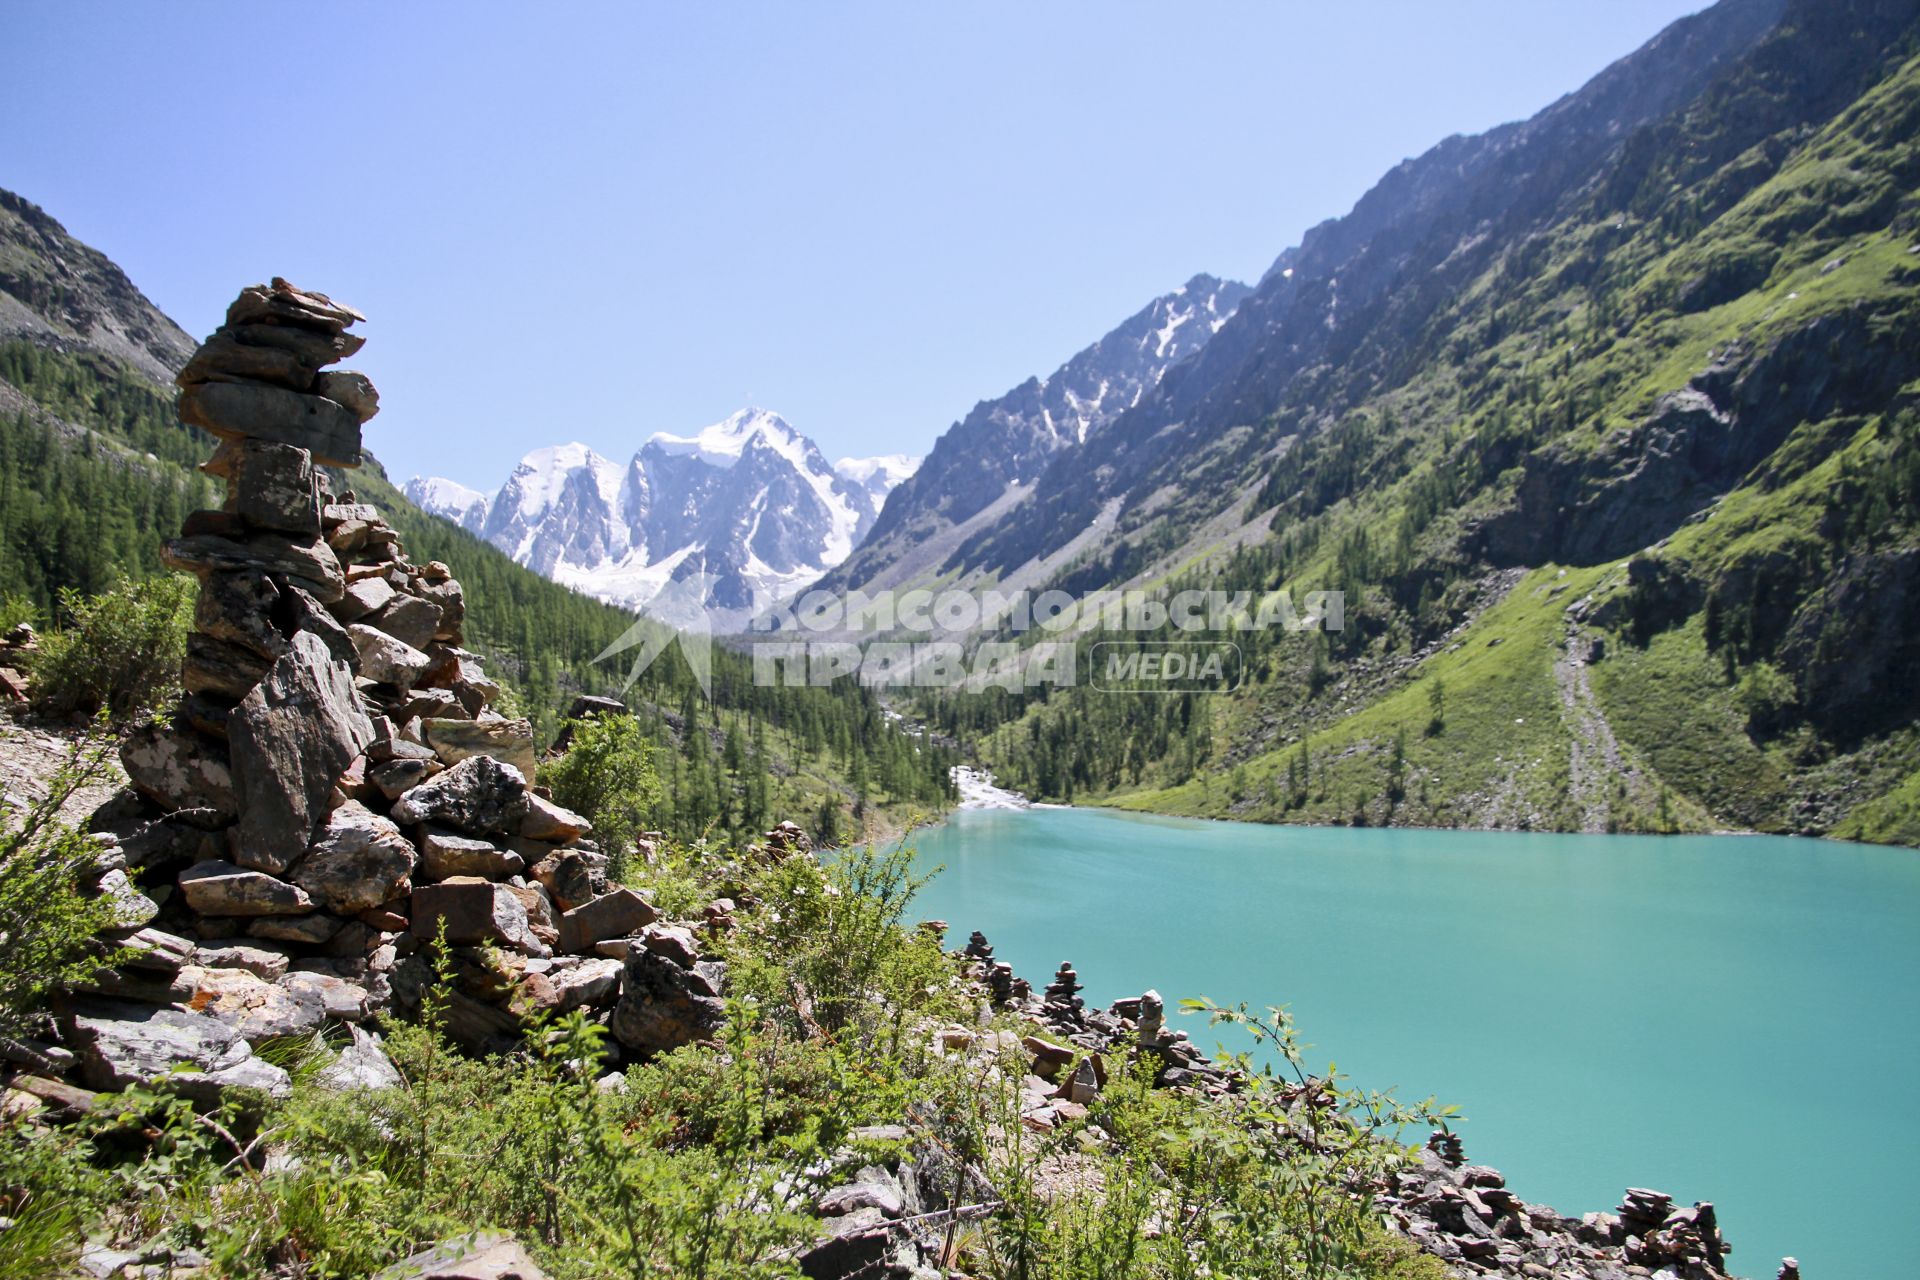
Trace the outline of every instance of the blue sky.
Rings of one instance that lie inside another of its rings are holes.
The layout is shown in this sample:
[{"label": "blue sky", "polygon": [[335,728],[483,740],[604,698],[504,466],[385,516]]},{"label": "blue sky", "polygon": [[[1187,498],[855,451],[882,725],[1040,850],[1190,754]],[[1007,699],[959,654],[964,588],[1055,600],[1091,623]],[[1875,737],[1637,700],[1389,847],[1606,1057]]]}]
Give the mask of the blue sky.
[{"label": "blue sky", "polygon": [[975,403],[1053,366],[1151,299],[1202,270],[1251,281],[1311,224],[1342,212],[1389,167],[1444,137],[1529,115],[1699,4],[1699,0],[1210,3],[539,4],[75,4],[65,0],[9,0],[0,10],[0,184],[37,202],[110,257],[195,337],[209,333],[238,286],[278,273],[368,312],[363,367],[384,394],[367,441],[399,479],[421,470],[492,488],[527,449],[577,438],[622,461],[654,430],[688,432],[751,401],[779,411],[833,456],[924,450]]}]

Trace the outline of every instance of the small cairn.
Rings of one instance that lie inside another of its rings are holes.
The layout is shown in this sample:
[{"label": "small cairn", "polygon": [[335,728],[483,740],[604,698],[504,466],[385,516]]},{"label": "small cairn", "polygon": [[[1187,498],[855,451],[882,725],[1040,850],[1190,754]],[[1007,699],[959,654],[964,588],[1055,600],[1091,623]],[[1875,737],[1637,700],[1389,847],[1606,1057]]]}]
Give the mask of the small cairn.
[{"label": "small cairn", "polygon": [[20,669],[30,663],[38,648],[37,634],[29,623],[21,622],[0,637],[0,703],[25,703],[29,697],[29,686],[26,678]]},{"label": "small cairn", "polygon": [[1084,1009],[1084,1002],[1078,993],[1082,990],[1077,973],[1070,961],[1062,961],[1043,994],[1043,1004],[1047,1012],[1054,1017],[1077,1020]]},{"label": "small cairn", "polygon": [[[499,688],[463,644],[465,596],[445,564],[414,565],[377,509],[336,488],[325,469],[360,465],[362,425],[378,411],[378,393],[362,374],[329,367],[360,349],[358,310],[278,280],[245,289],[179,375],[179,416],[220,441],[204,470],[226,482],[221,509],[193,512],[163,558],[200,582],[177,714],[130,737],[120,755],[134,791],[94,815],[106,891],[122,900],[131,959],[67,1000],[53,1026],[61,1043],[33,1049],[33,1069],[70,1071],[90,1089],[121,1088],[184,1067],[197,1094],[211,1099],[231,1084],[282,1092],[286,1073],[252,1054],[250,1045],[347,1023],[363,1081],[380,1077],[377,1041],[359,1027],[384,1008],[415,1009],[434,979],[422,948],[444,933],[457,976],[446,1025],[453,1036],[476,1050],[512,1045],[529,1014],[587,1008],[630,1056],[644,1056],[712,1035],[721,1020],[725,969],[700,943],[733,923],[728,903],[683,926],[664,921],[642,893],[611,886],[589,823],[532,786],[536,760],[530,723],[492,710]],[[804,851],[805,834],[786,825],[766,834],[768,847]]]},{"label": "small cairn", "polygon": [[1430,1135],[1426,1145],[1448,1169],[1459,1169],[1464,1163],[1464,1148],[1460,1136],[1447,1130],[1434,1130]]}]

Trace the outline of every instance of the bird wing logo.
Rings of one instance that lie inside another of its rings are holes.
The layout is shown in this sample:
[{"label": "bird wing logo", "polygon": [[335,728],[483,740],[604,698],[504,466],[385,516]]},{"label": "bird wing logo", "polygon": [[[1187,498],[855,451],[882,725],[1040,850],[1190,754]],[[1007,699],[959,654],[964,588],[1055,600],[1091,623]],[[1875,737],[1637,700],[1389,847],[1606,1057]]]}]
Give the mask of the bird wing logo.
[{"label": "bird wing logo", "polygon": [[711,700],[711,675],[712,619],[706,607],[718,577],[700,571],[677,580],[671,580],[645,605],[645,613],[593,660],[597,663],[630,650],[636,650],[621,690],[623,694],[635,684],[640,676],[676,641],[704,696]]}]

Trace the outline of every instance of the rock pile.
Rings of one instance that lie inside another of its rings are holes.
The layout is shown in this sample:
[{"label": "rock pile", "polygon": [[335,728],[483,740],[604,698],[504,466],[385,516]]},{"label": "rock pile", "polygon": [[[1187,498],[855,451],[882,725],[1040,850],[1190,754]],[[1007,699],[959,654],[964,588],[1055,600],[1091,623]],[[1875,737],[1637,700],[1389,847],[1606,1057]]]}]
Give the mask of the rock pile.
[{"label": "rock pile", "polygon": [[1458,1137],[1447,1135],[1445,1141],[1430,1142],[1417,1165],[1402,1172],[1382,1202],[1392,1222],[1426,1252],[1473,1271],[1524,1276],[1549,1275],[1613,1280],[1632,1275],[1661,1275],[1683,1280],[1716,1280],[1723,1275],[1729,1247],[1719,1233],[1713,1206],[1705,1202],[1679,1209],[1665,1193],[1633,1188],[1616,1213],[1590,1213],[1579,1219],[1566,1218],[1547,1207],[1528,1204],[1507,1191],[1501,1174],[1485,1166],[1460,1165]]},{"label": "rock pile", "polygon": [[[610,886],[588,822],[531,785],[536,761],[530,724],[492,710],[499,688],[463,644],[464,594],[445,564],[414,565],[375,508],[331,489],[326,466],[358,466],[361,425],[378,410],[378,394],[363,375],[327,367],[360,349],[355,309],[279,281],[246,289],[180,374],[180,416],[221,440],[205,471],[226,481],[224,507],[191,514],[164,558],[200,580],[178,714],[129,738],[121,759],[136,793],[95,814],[106,891],[120,897],[132,958],[62,1004],[59,1044],[11,1046],[32,1070],[76,1076],[88,1088],[119,1088],[186,1067],[185,1088],[209,1097],[235,1084],[282,1092],[287,1076],[252,1052],[263,1041],[310,1035],[330,1020],[356,1028],[387,1006],[416,1007],[435,980],[422,945],[444,935],[455,974],[448,1029],[476,1050],[504,1047],[533,1012],[591,1008],[634,1057],[709,1035],[718,1023],[725,968],[702,953],[708,925],[730,921],[728,905],[683,928],[664,921],[642,893]],[[378,1042],[357,1030],[334,1068],[347,1081],[380,1075]],[[784,849],[806,838],[782,827],[767,838]]]},{"label": "rock pile", "polygon": [[28,682],[21,669],[30,662],[38,647],[37,636],[31,624],[21,622],[0,637],[0,703],[25,703],[29,696]]}]

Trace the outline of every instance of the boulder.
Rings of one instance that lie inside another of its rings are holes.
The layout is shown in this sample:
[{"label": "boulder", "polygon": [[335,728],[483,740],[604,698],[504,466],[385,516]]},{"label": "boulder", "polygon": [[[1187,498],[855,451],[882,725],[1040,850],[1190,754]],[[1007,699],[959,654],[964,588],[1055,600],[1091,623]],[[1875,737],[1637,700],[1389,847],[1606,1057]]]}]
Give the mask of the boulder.
[{"label": "boulder", "polygon": [[283,325],[251,324],[233,324],[222,327],[219,336],[227,336],[244,346],[266,347],[290,353],[310,372],[356,354],[364,344],[365,339],[352,333],[329,334]]},{"label": "boulder", "polygon": [[401,640],[371,626],[356,622],[347,628],[360,660],[359,665],[361,675],[370,680],[391,685],[403,691],[410,688],[427,669],[431,662],[426,654]]},{"label": "boulder", "polygon": [[530,973],[523,979],[516,997],[516,1006],[528,1012],[564,1012],[587,1006],[611,1003],[618,992],[624,965],[620,960],[594,957],[542,973]]},{"label": "boulder", "polygon": [[358,670],[358,653],[345,627],[315,597],[294,582],[281,583],[281,598],[276,620],[287,635],[302,631],[314,634],[320,638],[333,658],[353,670]]},{"label": "boulder", "polygon": [[291,880],[336,914],[351,915],[409,893],[416,857],[413,845],[395,825],[354,800],[331,811],[317,839],[288,875]]},{"label": "boulder", "polygon": [[211,382],[184,387],[177,402],[180,420],[225,439],[251,438],[301,448],[322,464],[356,468],[361,462],[361,421],[352,411],[329,399],[263,383]]},{"label": "boulder", "polygon": [[345,622],[358,621],[385,608],[398,594],[383,577],[364,577],[351,582],[345,587],[342,599],[333,606],[333,615]]},{"label": "boulder", "polygon": [[434,718],[423,721],[426,741],[443,761],[451,766],[471,757],[488,756],[514,767],[524,779],[534,777],[537,767],[531,723],[524,719],[504,719],[482,722],[461,718]]},{"label": "boulder", "polygon": [[598,881],[601,870],[592,858],[579,850],[561,849],[550,852],[531,868],[529,875],[545,888],[563,911],[575,909],[591,901],[599,891]]},{"label": "boulder", "polygon": [[445,826],[470,835],[502,834],[516,830],[527,811],[528,788],[523,773],[513,766],[483,755],[464,758],[450,768],[402,795],[392,808],[392,819],[402,824],[427,823]]},{"label": "boulder", "polygon": [[97,894],[111,902],[114,912],[113,929],[138,929],[150,923],[159,913],[159,904],[138,890],[124,866],[115,866],[102,874],[97,883]]},{"label": "boulder", "polygon": [[271,666],[271,661],[248,648],[195,632],[187,636],[185,657],[181,669],[181,682],[188,693],[237,702],[242,699],[264,678]]},{"label": "boulder", "polygon": [[118,1001],[80,1000],[65,1020],[66,1041],[77,1051],[81,1081],[95,1090],[118,1090],[152,1081],[180,1066],[209,1070],[241,1039],[235,1028],[215,1017],[168,1008],[156,1008]]},{"label": "boulder", "polygon": [[526,910],[535,935],[550,946],[558,945],[558,920],[559,912],[545,888],[536,882],[531,884],[521,883],[509,883],[508,887],[520,901]]},{"label": "boulder", "polygon": [[372,383],[361,373],[345,370],[324,372],[318,375],[313,388],[316,393],[345,407],[362,425],[378,412],[379,396]]},{"label": "boulder", "polygon": [[[194,623],[196,632],[249,650],[270,662],[286,652],[288,643],[272,619],[281,592],[267,574],[256,569],[230,572],[210,572],[200,580]],[[246,694],[244,689],[235,698]]]},{"label": "boulder", "polygon": [[379,1036],[348,1023],[349,1040],[316,1073],[315,1080],[324,1087],[335,1091],[374,1090],[401,1086],[402,1076],[385,1053]]},{"label": "boulder", "polygon": [[351,521],[358,521],[371,524],[380,522],[379,510],[372,504],[360,502],[328,502],[322,509],[322,521],[324,526],[329,528]]},{"label": "boulder", "polygon": [[279,980],[279,986],[303,1001],[310,1001],[319,1007],[327,1017],[346,1022],[356,1022],[368,1016],[372,1005],[371,992],[362,984],[336,974],[302,967],[287,974]]},{"label": "boulder", "polygon": [[239,811],[233,777],[223,753],[205,737],[177,727],[155,723],[135,730],[122,744],[119,757],[133,787],[168,813],[184,810],[207,809],[230,818]]},{"label": "boulder", "polygon": [[227,861],[213,860],[197,864],[180,874],[179,883],[184,898],[190,909],[203,916],[246,917],[307,914],[317,905],[305,891],[261,871],[241,867]]},{"label": "boulder", "polygon": [[684,967],[692,968],[699,959],[699,946],[691,930],[683,926],[659,924],[653,924],[644,928],[639,935],[644,946],[656,954],[663,956]]},{"label": "boulder", "polygon": [[247,286],[229,307],[226,316],[227,325],[232,326],[256,322],[297,326],[328,334],[336,334],[355,321],[364,321],[366,317],[356,309],[316,291],[302,291],[281,277],[274,277],[269,284]]},{"label": "boulder", "polygon": [[412,936],[421,941],[433,941],[444,923],[446,942],[456,946],[478,945],[485,942],[499,943],[531,955],[548,955],[550,950],[533,936],[525,908],[507,886],[493,884],[477,878],[466,877],[416,887],[412,895],[410,915]]},{"label": "boulder", "polygon": [[657,1054],[714,1036],[724,1021],[723,1001],[703,992],[709,984],[689,969],[662,955],[646,949],[631,949],[624,964],[622,994],[609,1024],[613,1035],[624,1048],[640,1054]]},{"label": "boulder", "polygon": [[546,1280],[545,1275],[521,1245],[510,1236],[495,1231],[480,1231],[448,1238],[375,1274],[374,1280]]},{"label": "boulder", "polygon": [[443,771],[445,767],[436,760],[394,759],[372,766],[366,774],[367,781],[389,801],[396,800],[405,792]]},{"label": "boulder", "polygon": [[876,1209],[888,1218],[898,1218],[907,1212],[910,1205],[917,1211],[918,1200],[900,1178],[885,1168],[870,1164],[860,1169],[850,1183],[830,1189],[820,1196],[815,1205],[816,1211],[823,1216],[839,1216],[860,1209]]},{"label": "boulder", "polygon": [[485,840],[429,827],[423,832],[421,840],[421,869],[425,880],[436,881],[458,876],[476,876],[488,879],[503,879],[519,873],[525,866],[520,854],[499,848]]},{"label": "boulder", "polygon": [[386,606],[364,620],[366,624],[390,635],[415,649],[424,651],[433,644],[442,612],[438,605],[411,595],[397,595]]},{"label": "boulder", "polygon": [[463,589],[458,581],[450,578],[438,579],[423,577],[415,581],[413,588],[415,593],[441,607],[442,614],[436,639],[444,643],[457,644],[461,642],[465,608]]},{"label": "boulder", "polygon": [[157,973],[172,973],[194,960],[197,949],[192,940],[150,926],[141,928],[124,939],[120,944],[126,951],[119,961],[123,967]]},{"label": "boulder", "polygon": [[193,963],[204,968],[245,970],[268,982],[276,981],[290,969],[290,954],[279,944],[262,945],[234,939],[201,945],[192,952]]},{"label": "boulder", "polygon": [[342,598],[346,583],[337,555],[319,538],[296,541],[283,534],[261,532],[241,539],[208,533],[174,539],[162,545],[162,560],[168,567],[200,575],[213,572],[254,570],[299,581],[318,601],[329,604]]},{"label": "boulder", "polygon": [[309,451],[263,440],[244,439],[224,442],[219,451],[228,455],[222,466],[228,479],[228,500],[225,508],[250,527],[277,531],[310,539],[321,533],[318,477]]},{"label": "boulder", "polygon": [[592,833],[592,826],[584,817],[537,794],[530,794],[528,812],[521,822],[518,834],[526,839],[559,844],[567,843]]},{"label": "boulder", "polygon": [[314,380],[314,370],[292,351],[276,347],[241,343],[227,332],[217,332],[204,342],[175,379],[176,385],[185,386],[200,382],[239,379],[273,383],[297,391],[311,391]]},{"label": "boulder", "polygon": [[334,782],[371,740],[373,727],[355,696],[348,668],[332,656],[319,636],[303,631],[293,637],[288,651],[230,716],[228,735],[236,795],[242,812],[233,838],[235,860],[248,867],[279,873],[306,851],[316,826],[326,817]]},{"label": "boulder", "polygon": [[239,1037],[251,1041],[308,1034],[320,1027],[329,1012],[320,998],[313,993],[287,987],[243,969],[202,968],[192,965],[182,971],[182,980],[190,989],[184,1001],[193,1011],[215,1017],[234,1028]]},{"label": "boulder", "polygon": [[563,913],[558,923],[561,951],[577,954],[589,953],[600,942],[608,939],[633,936],[659,919],[659,913],[645,898],[632,889],[619,888]]},{"label": "boulder", "polygon": [[260,917],[249,921],[246,930],[248,936],[270,940],[318,947],[337,935],[344,923],[340,918],[326,913],[316,912],[305,916]]}]

